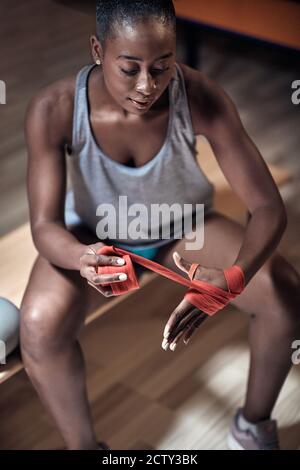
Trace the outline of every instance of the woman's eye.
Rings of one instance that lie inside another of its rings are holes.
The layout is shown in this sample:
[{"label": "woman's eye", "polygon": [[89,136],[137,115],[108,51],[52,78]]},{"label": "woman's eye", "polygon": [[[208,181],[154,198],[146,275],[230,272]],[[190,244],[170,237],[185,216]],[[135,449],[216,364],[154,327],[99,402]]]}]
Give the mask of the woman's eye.
[{"label": "woman's eye", "polygon": [[127,75],[134,75],[139,71],[135,70],[129,70],[121,69],[122,72]]},{"label": "woman's eye", "polygon": [[160,69],[154,69],[151,71],[155,74],[161,74],[168,70],[169,70],[169,66],[168,68]]},{"label": "woman's eye", "polygon": [[[121,68],[121,70],[124,74],[132,76],[139,72],[137,71],[139,70],[126,70]],[[152,73],[158,75],[163,73],[168,70],[169,70],[169,66],[168,68],[162,69],[152,69]]]}]

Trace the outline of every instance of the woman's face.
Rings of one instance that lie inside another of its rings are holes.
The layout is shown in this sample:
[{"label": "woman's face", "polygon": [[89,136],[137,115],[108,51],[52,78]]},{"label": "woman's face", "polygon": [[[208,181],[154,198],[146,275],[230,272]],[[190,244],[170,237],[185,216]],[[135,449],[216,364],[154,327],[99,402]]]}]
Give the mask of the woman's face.
[{"label": "woman's face", "polygon": [[99,43],[99,50],[96,43],[92,44],[94,55],[100,55],[102,62],[103,77],[107,91],[111,96],[124,110],[137,115],[145,114],[164,92],[168,85],[173,74],[176,51],[176,36],[171,26],[154,20],[141,21],[132,25],[126,23],[121,26],[116,27],[117,34],[115,38],[106,40],[104,52]]}]

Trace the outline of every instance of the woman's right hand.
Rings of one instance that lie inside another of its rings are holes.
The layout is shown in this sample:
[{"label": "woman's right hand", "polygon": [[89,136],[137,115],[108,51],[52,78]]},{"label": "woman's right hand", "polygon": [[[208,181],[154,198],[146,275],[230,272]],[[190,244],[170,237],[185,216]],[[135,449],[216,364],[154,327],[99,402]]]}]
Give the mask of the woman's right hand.
[{"label": "woman's right hand", "polygon": [[114,295],[110,286],[103,286],[99,284],[119,282],[124,282],[127,278],[126,273],[106,274],[97,274],[97,270],[98,266],[124,266],[125,261],[122,257],[97,254],[97,251],[106,244],[99,242],[87,246],[86,251],[80,258],[80,273],[82,277],[86,279],[89,285],[90,285],[106,297]]}]

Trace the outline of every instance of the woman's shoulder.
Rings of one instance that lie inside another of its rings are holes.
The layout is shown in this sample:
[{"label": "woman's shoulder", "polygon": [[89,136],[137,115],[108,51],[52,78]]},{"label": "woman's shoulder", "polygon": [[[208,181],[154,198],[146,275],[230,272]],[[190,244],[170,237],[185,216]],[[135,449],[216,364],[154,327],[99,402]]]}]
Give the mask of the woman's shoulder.
[{"label": "woman's shoulder", "polygon": [[194,69],[183,63],[178,63],[179,66],[183,74],[187,96],[189,106],[195,134],[205,134],[205,131],[219,114],[221,108],[224,104],[224,91],[220,85],[201,71]]},{"label": "woman's shoulder", "polygon": [[72,135],[72,123],[76,82],[76,74],[73,74],[58,80],[42,88],[33,96],[29,102],[26,113],[26,121],[27,123],[39,121],[50,130],[58,134],[68,142]]}]

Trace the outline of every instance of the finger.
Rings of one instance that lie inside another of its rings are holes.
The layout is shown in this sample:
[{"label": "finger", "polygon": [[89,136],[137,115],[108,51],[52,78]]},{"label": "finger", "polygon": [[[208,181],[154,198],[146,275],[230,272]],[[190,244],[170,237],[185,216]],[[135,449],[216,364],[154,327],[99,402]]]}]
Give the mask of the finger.
[{"label": "finger", "polygon": [[191,325],[189,325],[185,331],[185,334],[183,338],[183,342],[187,345],[192,335],[196,330],[196,329],[200,327],[201,325],[209,316],[203,312],[202,313]]},{"label": "finger", "polygon": [[118,282],[122,282],[128,279],[126,273],[115,273],[113,274],[101,274],[103,275],[94,274],[91,279],[88,279],[95,284],[104,284],[102,285],[109,284]]},{"label": "finger", "polygon": [[173,312],[165,326],[163,335],[166,339],[167,338],[172,330],[189,310],[191,305],[186,299],[183,299]]},{"label": "finger", "polygon": [[97,254],[99,262],[98,263],[99,266],[113,265],[114,266],[121,266],[127,263],[125,261],[122,257],[114,256],[110,256],[99,254]]},{"label": "finger", "polygon": [[170,350],[175,351],[175,350],[177,346],[177,344],[180,340],[183,335],[184,335],[185,331],[186,330],[181,330],[169,345]]},{"label": "finger", "polygon": [[182,326],[186,324],[191,318],[193,316],[193,312],[196,310],[194,306],[190,304],[189,307],[187,307],[185,311],[185,315],[181,316],[181,318],[179,318],[177,322],[172,325],[169,331],[168,340],[170,340],[176,336],[178,332],[182,329]]},{"label": "finger", "polygon": [[171,350],[175,351],[178,341],[184,336],[183,340],[186,345],[190,337],[193,333],[203,322],[208,316],[208,315],[203,312],[199,312],[199,310],[193,312],[193,317],[191,317],[190,322],[185,325],[185,327],[180,330],[173,338],[167,340],[169,341],[166,348],[164,348],[165,350],[169,346]]},{"label": "finger", "polygon": [[96,290],[106,297],[109,297],[113,295],[112,290],[109,288],[102,287],[98,286],[96,286],[92,283],[88,281],[88,284]]},{"label": "finger", "polygon": [[188,325],[193,323],[196,318],[198,318],[201,312],[197,309],[192,307],[192,311],[187,314],[179,323],[176,328],[172,331],[168,337],[169,338],[164,338],[162,344],[163,349],[167,350],[169,346],[171,350],[171,344],[176,343],[177,343],[178,336],[180,340],[182,334],[184,334]]},{"label": "finger", "polygon": [[98,254],[95,251],[94,253],[90,252],[92,253],[87,253],[82,256],[82,262],[89,266],[106,266],[104,265],[122,266],[126,264],[125,260],[121,257],[113,256],[109,256]]},{"label": "finger", "polygon": [[188,325],[193,323],[195,319],[199,317],[199,316],[202,312],[199,309],[192,307],[190,312],[183,318],[181,320],[173,329],[170,333],[168,338],[168,342],[171,344],[179,333],[187,327]]},{"label": "finger", "polygon": [[188,274],[191,264],[191,263],[184,259],[179,253],[175,251],[173,254],[173,257],[174,261],[178,268],[179,268]]}]

